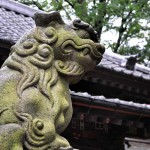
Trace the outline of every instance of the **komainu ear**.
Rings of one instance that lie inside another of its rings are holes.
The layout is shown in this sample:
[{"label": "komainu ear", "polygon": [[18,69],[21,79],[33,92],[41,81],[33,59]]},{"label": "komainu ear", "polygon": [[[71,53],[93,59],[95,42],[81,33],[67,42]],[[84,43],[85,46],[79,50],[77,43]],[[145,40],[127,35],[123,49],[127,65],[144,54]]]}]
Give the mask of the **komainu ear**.
[{"label": "komainu ear", "polygon": [[59,12],[55,11],[53,11],[49,13],[43,12],[36,12],[34,15],[34,19],[37,27],[38,26],[46,26],[53,21],[55,21],[59,23],[60,24],[64,24],[64,22],[61,17]]}]

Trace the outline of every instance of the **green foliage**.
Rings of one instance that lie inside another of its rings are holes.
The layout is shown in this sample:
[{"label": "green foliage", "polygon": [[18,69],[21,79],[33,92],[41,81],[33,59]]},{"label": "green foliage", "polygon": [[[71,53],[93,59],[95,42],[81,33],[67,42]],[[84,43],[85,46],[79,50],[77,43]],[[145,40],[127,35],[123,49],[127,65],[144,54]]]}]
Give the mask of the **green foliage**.
[{"label": "green foliage", "polygon": [[[150,30],[150,0],[17,0],[28,5],[36,5],[40,9],[46,11],[57,10],[64,13],[62,14],[67,18],[78,17],[92,25],[97,31],[101,41],[105,44],[106,47],[111,49],[117,53],[129,55],[138,53],[140,59],[142,63],[144,59],[150,59],[149,48],[150,50],[150,42],[149,38]],[[103,40],[103,35],[110,31],[113,33],[112,38],[112,43],[110,38]],[[138,39],[137,43],[131,44],[132,39]],[[139,44],[142,40],[144,44]]]}]

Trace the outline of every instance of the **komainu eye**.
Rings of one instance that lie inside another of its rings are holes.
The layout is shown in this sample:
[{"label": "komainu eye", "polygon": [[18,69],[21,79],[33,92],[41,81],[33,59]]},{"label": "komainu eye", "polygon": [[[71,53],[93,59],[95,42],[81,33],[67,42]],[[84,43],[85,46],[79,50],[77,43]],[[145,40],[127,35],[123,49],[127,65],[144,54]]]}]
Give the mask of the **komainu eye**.
[{"label": "komainu eye", "polygon": [[90,51],[90,49],[88,48],[84,48],[82,52],[84,56],[88,54]]},{"label": "komainu eye", "polygon": [[63,47],[65,48],[62,49],[62,53],[67,55],[72,53],[73,49],[74,49],[72,45],[70,44],[67,45]]}]

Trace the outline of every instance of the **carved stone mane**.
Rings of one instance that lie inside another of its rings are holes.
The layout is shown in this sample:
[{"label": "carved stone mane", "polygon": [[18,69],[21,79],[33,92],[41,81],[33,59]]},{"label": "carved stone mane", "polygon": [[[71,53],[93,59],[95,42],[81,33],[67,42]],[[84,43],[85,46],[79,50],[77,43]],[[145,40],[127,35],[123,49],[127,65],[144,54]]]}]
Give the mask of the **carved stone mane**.
[{"label": "carved stone mane", "polygon": [[[3,65],[0,71],[0,102],[0,146],[2,150],[9,150],[7,149],[16,150],[54,150],[61,149],[61,147],[67,148],[70,146],[67,140],[60,136],[59,134],[64,131],[71,119],[72,113],[72,107],[68,85],[78,82],[83,77],[84,73],[94,68],[101,59],[101,57],[104,52],[104,48],[98,42],[97,36],[93,28],[88,24],[78,19],[74,20],[73,22],[69,21],[65,23],[58,12],[52,12],[50,13],[35,13],[35,19],[36,27],[24,35],[11,49],[11,53],[10,55]],[[7,141],[5,137],[8,137]]]}]

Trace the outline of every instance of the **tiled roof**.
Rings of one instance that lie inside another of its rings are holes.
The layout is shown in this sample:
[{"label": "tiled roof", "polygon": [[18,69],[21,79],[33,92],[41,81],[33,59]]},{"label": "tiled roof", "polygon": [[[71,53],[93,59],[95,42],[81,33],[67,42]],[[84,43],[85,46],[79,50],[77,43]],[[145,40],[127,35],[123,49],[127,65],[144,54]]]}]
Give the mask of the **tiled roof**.
[{"label": "tiled roof", "polygon": [[[34,13],[38,10],[36,10],[31,8],[25,5],[9,0],[0,0],[0,41],[1,41],[13,44],[27,31],[31,29],[35,24],[33,18]],[[137,78],[141,78],[145,80],[150,80],[150,68],[144,66],[136,63],[133,70],[127,69],[126,66],[127,61],[127,57],[116,54],[115,53],[106,51],[101,62],[98,66],[99,68],[108,70],[112,71]]]},{"label": "tiled roof", "polygon": [[[23,12],[21,8],[25,6],[18,3],[6,0],[0,0],[0,40],[5,41],[6,41],[12,44],[16,43],[19,38],[27,31],[31,29],[34,25],[33,17],[32,19],[30,16],[26,16],[27,13],[21,14],[19,13],[19,9],[22,13]],[[29,11],[33,10],[29,8],[28,11]],[[24,12],[26,12],[25,10],[26,6],[24,8]],[[33,11],[32,12],[33,14]]]},{"label": "tiled roof", "polygon": [[131,110],[131,111],[133,110],[144,114],[145,113],[150,115],[150,105],[148,104],[143,104],[137,103],[130,101],[121,100],[117,98],[105,98],[107,97],[100,95],[102,96],[93,96],[89,94],[86,92],[82,93],[84,92],[78,92],[70,91],[70,92],[72,96],[76,96],[81,98],[90,99],[92,103],[96,105],[100,104],[100,105],[104,104],[108,106],[114,107],[116,109],[117,107],[122,108],[126,108],[127,110]]},{"label": "tiled roof", "polygon": [[0,8],[0,39],[3,40],[9,41],[13,44],[17,42],[17,41],[23,34],[34,26],[34,23],[32,18],[30,17],[26,17],[23,15],[18,14],[12,11],[9,11],[4,8]]},{"label": "tiled roof", "polygon": [[99,68],[102,68],[112,71],[119,73],[124,74],[131,76],[133,76],[137,78],[141,78],[145,80],[150,80],[150,68],[146,67],[143,65],[136,63],[133,69],[132,70],[127,68],[126,65],[129,57],[120,55],[112,52],[110,51],[106,51],[103,56],[103,57],[102,61],[98,65]]}]

